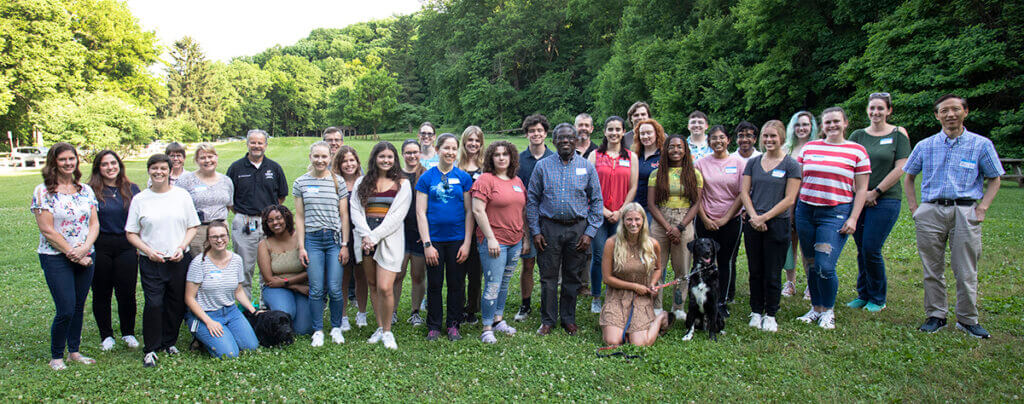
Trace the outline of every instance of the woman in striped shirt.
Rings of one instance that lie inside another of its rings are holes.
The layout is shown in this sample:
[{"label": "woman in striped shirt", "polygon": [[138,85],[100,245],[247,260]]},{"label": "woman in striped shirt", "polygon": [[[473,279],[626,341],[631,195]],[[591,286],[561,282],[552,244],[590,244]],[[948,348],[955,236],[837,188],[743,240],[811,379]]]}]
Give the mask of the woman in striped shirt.
[{"label": "woman in striped shirt", "polygon": [[808,282],[813,308],[798,319],[806,323],[816,322],[824,329],[834,329],[834,306],[838,284],[836,265],[848,235],[855,231],[858,219],[863,207],[871,168],[868,154],[862,145],[844,139],[848,122],[845,112],[841,107],[831,107],[822,112],[822,125],[826,139],[810,141],[802,149],[797,159],[803,166],[803,176],[795,220],[802,254],[808,264]]}]

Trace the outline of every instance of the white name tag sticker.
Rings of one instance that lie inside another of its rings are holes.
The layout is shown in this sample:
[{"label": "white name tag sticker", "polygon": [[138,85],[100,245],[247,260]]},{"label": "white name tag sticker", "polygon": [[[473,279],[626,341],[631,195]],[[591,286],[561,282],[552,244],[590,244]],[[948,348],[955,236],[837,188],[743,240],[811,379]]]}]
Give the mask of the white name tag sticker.
[{"label": "white name tag sticker", "polygon": [[894,140],[893,139],[892,137],[888,137],[880,140],[879,144],[881,145],[885,145],[892,144]]},{"label": "white name tag sticker", "polygon": [[619,165],[625,167],[630,167],[630,160],[619,160]]},{"label": "white name tag sticker", "polygon": [[771,171],[771,176],[777,178],[783,178],[785,174],[785,171],[781,169],[775,169]]},{"label": "white name tag sticker", "polygon": [[210,279],[214,280],[218,280],[222,278],[223,274],[221,270],[216,270],[208,272]]},{"label": "white name tag sticker", "polygon": [[195,188],[195,192],[203,192],[207,191],[208,187],[206,186],[198,186]]},{"label": "white name tag sticker", "polygon": [[317,186],[311,186],[307,187],[307,192],[313,194],[318,194],[319,192],[319,187]]},{"label": "white name tag sticker", "polygon": [[515,192],[517,192],[522,193],[523,191],[521,187],[517,185],[515,185],[512,187]]},{"label": "white name tag sticker", "polygon": [[735,174],[739,171],[738,170],[736,166],[728,166],[724,168],[724,172],[727,174]]},{"label": "white name tag sticker", "polygon": [[450,178],[449,177],[448,182],[449,185],[453,185],[460,184],[460,179],[456,178]]},{"label": "white name tag sticker", "polygon": [[966,159],[962,159],[959,164],[960,168],[970,169],[974,169],[977,167],[977,163],[974,161]]},{"label": "white name tag sticker", "polygon": [[587,172],[586,168],[582,167],[580,167],[575,169],[575,174],[578,175],[586,175],[587,173]]}]

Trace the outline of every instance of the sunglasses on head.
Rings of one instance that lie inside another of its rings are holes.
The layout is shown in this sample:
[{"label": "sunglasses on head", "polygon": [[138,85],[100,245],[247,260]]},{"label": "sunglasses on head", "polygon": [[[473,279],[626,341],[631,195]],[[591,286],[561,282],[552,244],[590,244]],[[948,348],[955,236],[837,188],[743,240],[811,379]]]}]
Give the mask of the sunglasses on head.
[{"label": "sunglasses on head", "polygon": [[879,97],[887,99],[891,99],[891,94],[887,92],[874,92],[876,93],[872,93],[869,95],[869,99]]}]

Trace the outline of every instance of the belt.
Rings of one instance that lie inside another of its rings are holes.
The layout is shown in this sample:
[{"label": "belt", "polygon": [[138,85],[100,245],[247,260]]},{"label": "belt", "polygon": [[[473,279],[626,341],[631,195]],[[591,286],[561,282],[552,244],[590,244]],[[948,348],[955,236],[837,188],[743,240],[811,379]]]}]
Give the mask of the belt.
[{"label": "belt", "polygon": [[942,206],[970,206],[976,203],[976,201],[972,199],[936,199],[931,201],[927,201],[926,203],[934,204]]},{"label": "belt", "polygon": [[542,218],[544,219],[565,226],[571,226],[576,224],[584,220],[583,218],[579,218],[579,217],[573,219],[565,220],[556,219],[545,217]]}]

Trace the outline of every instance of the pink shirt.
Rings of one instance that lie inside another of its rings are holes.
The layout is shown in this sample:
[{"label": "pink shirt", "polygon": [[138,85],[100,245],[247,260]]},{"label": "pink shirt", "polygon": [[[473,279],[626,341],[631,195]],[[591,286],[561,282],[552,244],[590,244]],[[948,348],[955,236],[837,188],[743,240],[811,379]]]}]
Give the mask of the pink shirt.
[{"label": "pink shirt", "polygon": [[[490,173],[483,173],[473,184],[471,191],[473,198],[481,200],[487,204],[485,210],[492,231],[498,242],[503,245],[513,245],[522,241],[524,227],[523,214],[526,201],[525,187],[519,177],[513,176],[508,180],[503,180]],[[477,225],[476,236],[479,242],[484,243],[484,234]]]},{"label": "pink shirt", "polygon": [[870,160],[866,150],[863,146],[854,142],[846,141],[841,144],[830,144],[822,140],[815,140],[807,143],[802,149],[796,160],[803,165],[803,181],[800,189],[799,200],[809,204],[819,206],[834,206],[852,202],[854,195],[854,175],[867,174],[871,173]]},{"label": "pink shirt", "polygon": [[723,217],[739,196],[743,172],[746,165],[742,157],[731,155],[723,159],[717,159],[712,154],[697,160],[696,167],[703,175],[704,183],[701,203],[707,215],[713,219],[718,219]]}]

